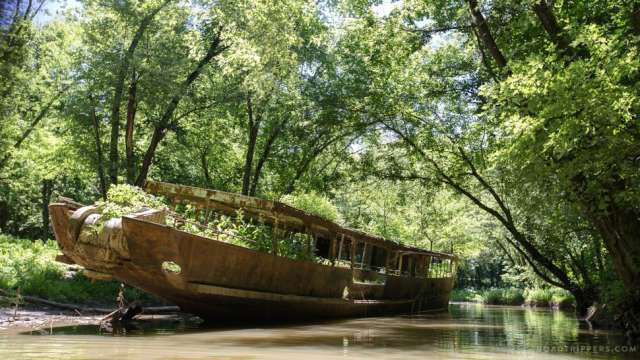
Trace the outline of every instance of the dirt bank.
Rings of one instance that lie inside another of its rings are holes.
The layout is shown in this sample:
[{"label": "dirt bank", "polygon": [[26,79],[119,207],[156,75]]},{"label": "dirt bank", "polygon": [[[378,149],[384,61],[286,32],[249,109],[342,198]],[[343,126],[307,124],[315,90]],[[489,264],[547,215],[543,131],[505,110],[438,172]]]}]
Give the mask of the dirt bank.
[{"label": "dirt bank", "polygon": [[78,312],[68,311],[53,308],[43,307],[31,307],[27,306],[16,309],[12,307],[6,307],[0,308],[0,331],[14,331],[18,332],[28,330],[34,330],[43,329],[55,326],[78,324],[89,324],[98,323],[105,314],[82,314]]},{"label": "dirt bank", "polygon": [[[53,327],[69,325],[80,325],[93,324],[97,325],[106,315],[102,313],[88,313],[84,314],[78,311],[62,310],[57,308],[44,306],[35,306],[31,305],[16,309],[12,307],[0,307],[0,332],[47,331]],[[180,318],[188,315],[178,312],[165,312],[160,314],[147,314],[139,315],[136,319],[140,320],[164,318]]]}]

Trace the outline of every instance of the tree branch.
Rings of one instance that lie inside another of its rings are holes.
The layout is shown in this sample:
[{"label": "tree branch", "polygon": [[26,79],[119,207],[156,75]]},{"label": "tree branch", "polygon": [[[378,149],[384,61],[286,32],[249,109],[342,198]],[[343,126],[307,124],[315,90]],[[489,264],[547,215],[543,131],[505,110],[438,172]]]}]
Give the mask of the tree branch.
[{"label": "tree branch", "polygon": [[467,0],[468,5],[472,18],[472,22],[478,33],[479,37],[489,52],[496,63],[501,68],[507,68],[507,61],[498,46],[483,15],[480,11],[477,0]]},{"label": "tree branch", "polygon": [[203,71],[205,66],[215,57],[227,48],[221,45],[221,38],[222,28],[219,27],[210,44],[208,51],[198,63],[194,69],[187,77],[176,93],[172,98],[166,109],[155,128],[149,145],[145,154],[139,175],[136,181],[136,185],[143,186],[147,178],[149,169],[153,161],[157,147],[166,135],[168,129],[172,124],[172,117],[179,103],[186,94],[189,87],[200,75]]}]

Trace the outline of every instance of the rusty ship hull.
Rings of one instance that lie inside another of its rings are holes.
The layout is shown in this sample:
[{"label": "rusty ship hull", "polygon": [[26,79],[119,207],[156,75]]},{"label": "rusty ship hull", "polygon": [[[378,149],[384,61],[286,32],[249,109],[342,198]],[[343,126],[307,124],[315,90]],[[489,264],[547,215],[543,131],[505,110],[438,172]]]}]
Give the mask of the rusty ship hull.
[{"label": "rusty ship hull", "polygon": [[[422,253],[404,248],[388,249],[385,260],[386,269],[371,269],[355,263],[356,256],[351,256],[351,267],[337,266],[335,261],[328,265],[278,256],[277,247],[273,253],[262,252],[185,232],[165,224],[162,211],[150,210],[108,221],[100,233],[92,225],[100,215],[96,208],[91,206],[80,207],[70,202],[60,202],[49,205],[53,228],[65,261],[75,263],[84,267],[88,276],[98,279],[115,279],[163,298],[207,320],[287,321],[411,313],[429,310],[446,309],[453,284],[454,257],[450,257],[450,272],[443,276],[428,276],[429,272],[416,259],[439,256],[434,253]],[[384,245],[367,238],[358,238],[350,234],[350,247],[346,247],[344,237],[335,236],[338,232],[333,230],[327,257],[339,260],[342,252],[353,254],[360,239],[365,249]],[[167,264],[174,265],[174,269],[167,269]],[[312,231],[323,234],[319,228]]]}]

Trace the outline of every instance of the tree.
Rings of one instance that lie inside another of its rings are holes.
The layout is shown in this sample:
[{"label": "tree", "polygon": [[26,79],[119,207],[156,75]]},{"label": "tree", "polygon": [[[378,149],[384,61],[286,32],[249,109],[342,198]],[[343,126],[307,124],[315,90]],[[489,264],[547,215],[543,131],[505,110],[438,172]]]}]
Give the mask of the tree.
[{"label": "tree", "polygon": [[[508,58],[499,46],[499,42],[483,17],[477,2],[470,1],[465,4],[469,18],[463,26],[464,17],[457,12],[454,18],[434,17],[434,22],[448,31],[463,29],[463,48],[455,37],[435,48],[420,47],[423,33],[433,33],[436,29],[407,28],[405,20],[415,14],[411,7],[380,21],[376,19],[364,20],[357,24],[362,28],[348,34],[355,39],[348,50],[354,59],[342,66],[349,67],[350,73],[359,75],[362,83],[370,84],[356,103],[364,121],[376,120],[380,124],[378,128],[389,152],[382,157],[393,157],[393,161],[378,162],[377,172],[385,177],[400,180],[419,180],[427,183],[444,185],[467,199],[501,225],[505,235],[502,240],[531,266],[535,273],[548,283],[571,291],[577,299],[580,313],[584,313],[589,305],[599,297],[591,279],[584,277],[578,266],[585,265],[584,260],[568,259],[565,252],[547,246],[558,240],[544,231],[535,231],[531,222],[515,201],[524,189],[505,176],[508,167],[498,160],[502,150],[509,147],[502,141],[502,133],[494,132],[496,123],[479,108],[487,101],[484,93],[495,76],[498,81],[514,76],[514,70],[508,67]],[[475,56],[473,51],[478,44],[483,51],[487,50],[500,71],[496,73],[490,64]],[[422,20],[433,10],[429,6],[420,8]],[[377,42],[376,52],[362,44]],[[557,196],[558,206],[564,205],[567,200]],[[560,240],[567,244],[574,242],[569,236]],[[535,214],[540,220],[546,217],[540,213]],[[577,243],[589,240],[580,238]],[[398,145],[406,151],[398,151]]]}]

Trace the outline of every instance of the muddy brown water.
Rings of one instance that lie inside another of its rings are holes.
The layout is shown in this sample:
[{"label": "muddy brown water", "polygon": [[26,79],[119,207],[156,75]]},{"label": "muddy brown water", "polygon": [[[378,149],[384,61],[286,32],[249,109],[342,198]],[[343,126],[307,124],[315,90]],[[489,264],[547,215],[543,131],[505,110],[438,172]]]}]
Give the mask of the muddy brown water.
[{"label": "muddy brown water", "polygon": [[494,307],[469,304],[452,304],[447,313],[342,320],[310,324],[222,326],[201,323],[193,318],[150,319],[138,322],[131,328],[108,333],[93,325],[54,326],[35,331],[0,331],[0,359],[284,359],[325,359],[329,358],[368,359],[374,358],[387,359],[562,359],[601,358],[640,359],[640,345],[628,344],[620,333],[589,329],[587,324],[578,322],[572,315],[556,311],[510,307]]}]

